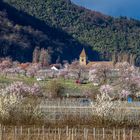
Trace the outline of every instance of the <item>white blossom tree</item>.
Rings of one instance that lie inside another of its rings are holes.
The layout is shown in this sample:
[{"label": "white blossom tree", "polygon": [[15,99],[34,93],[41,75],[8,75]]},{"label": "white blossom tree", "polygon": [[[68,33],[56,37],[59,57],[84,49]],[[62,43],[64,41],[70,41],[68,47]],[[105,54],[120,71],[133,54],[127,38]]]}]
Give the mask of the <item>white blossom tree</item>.
[{"label": "white blossom tree", "polygon": [[[102,85],[99,90],[100,92],[99,96],[98,94],[97,97],[96,102],[93,104],[95,105],[91,104],[92,107],[93,105],[93,111],[94,115],[100,116],[103,117],[109,117],[111,112],[115,109],[113,108],[116,107],[115,102],[113,102],[113,101],[115,97],[114,90],[112,86],[110,85]],[[117,104],[118,108],[120,104],[120,100],[118,100],[116,104]]]},{"label": "white blossom tree", "polygon": [[89,72],[89,81],[100,84],[108,82],[107,81],[108,75],[110,71],[113,67],[113,65],[101,63],[97,64],[99,63],[95,64],[91,67],[91,68]]},{"label": "white blossom tree", "polygon": [[5,120],[16,119],[18,120],[23,117],[21,114],[27,117],[27,116],[31,118],[31,115],[33,118],[33,115],[37,115],[38,113],[36,109],[36,104],[37,100],[36,99],[38,98],[28,98],[34,96],[34,97],[42,95],[41,93],[41,89],[39,85],[35,84],[31,86],[28,85],[23,83],[24,82],[15,82],[5,88],[0,90],[0,117],[2,121]]},{"label": "white blossom tree", "polygon": [[120,96],[123,94],[121,93],[126,93],[126,92],[130,94],[128,95],[132,95],[136,96],[136,94],[139,90],[140,92],[140,75],[136,67],[132,66],[128,63],[126,62],[122,62],[124,63],[118,63],[117,62],[116,67],[119,71],[119,75],[117,80],[116,80],[119,84],[118,83],[118,88],[120,92]]}]

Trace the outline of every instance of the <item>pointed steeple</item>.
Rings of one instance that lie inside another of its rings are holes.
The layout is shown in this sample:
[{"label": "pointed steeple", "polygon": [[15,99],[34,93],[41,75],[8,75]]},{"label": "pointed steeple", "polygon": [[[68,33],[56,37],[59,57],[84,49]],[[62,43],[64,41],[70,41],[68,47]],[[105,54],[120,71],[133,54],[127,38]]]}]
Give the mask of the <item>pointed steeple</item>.
[{"label": "pointed steeple", "polygon": [[86,57],[86,53],[84,47],[80,55],[80,57]]},{"label": "pointed steeple", "polygon": [[85,50],[84,47],[80,55],[79,60],[80,65],[86,65],[87,63],[87,59]]}]

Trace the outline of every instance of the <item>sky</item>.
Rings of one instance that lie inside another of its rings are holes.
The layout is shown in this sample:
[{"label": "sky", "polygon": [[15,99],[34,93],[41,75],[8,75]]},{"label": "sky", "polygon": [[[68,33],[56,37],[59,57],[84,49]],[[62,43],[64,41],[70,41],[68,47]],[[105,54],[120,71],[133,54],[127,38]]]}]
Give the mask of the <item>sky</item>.
[{"label": "sky", "polygon": [[70,0],[73,2],[79,5],[86,7],[86,8],[101,12],[105,14],[117,17],[120,16],[126,16],[132,18],[139,19],[140,21],[140,0]]}]

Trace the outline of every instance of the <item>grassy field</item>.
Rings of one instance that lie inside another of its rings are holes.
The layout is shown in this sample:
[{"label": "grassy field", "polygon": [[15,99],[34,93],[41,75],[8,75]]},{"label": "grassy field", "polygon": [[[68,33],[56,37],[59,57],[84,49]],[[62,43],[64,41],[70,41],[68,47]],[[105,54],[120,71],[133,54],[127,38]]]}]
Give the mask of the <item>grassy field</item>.
[{"label": "grassy field", "polygon": [[13,82],[20,81],[25,83],[29,85],[33,85],[34,83],[38,83],[42,88],[42,90],[43,88],[45,93],[47,91],[49,87],[51,82],[53,83],[53,80],[54,80],[61,84],[64,88],[64,94],[62,95],[66,96],[67,94],[71,96],[82,96],[88,94],[89,92],[93,94],[99,93],[98,92],[98,88],[97,86],[93,86],[93,84],[91,83],[81,84],[77,84],[75,80],[68,80],[68,79],[66,80],[61,78],[61,79],[47,79],[43,81],[38,81],[34,78],[27,77],[23,76],[7,76],[5,77],[1,75],[0,78],[0,88],[1,88],[5,87]]}]

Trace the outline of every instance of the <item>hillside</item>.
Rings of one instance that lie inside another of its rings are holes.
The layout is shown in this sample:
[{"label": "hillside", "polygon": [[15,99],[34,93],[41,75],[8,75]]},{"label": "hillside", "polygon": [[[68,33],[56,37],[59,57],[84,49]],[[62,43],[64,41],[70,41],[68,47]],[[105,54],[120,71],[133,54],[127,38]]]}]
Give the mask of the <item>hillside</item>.
[{"label": "hillside", "polygon": [[[33,0],[35,1],[29,0],[5,0],[3,1],[19,10],[19,12],[24,12],[32,16],[48,25],[50,27],[51,27],[63,30],[65,32],[78,42],[78,41],[86,46],[89,46],[100,53],[100,58],[104,60],[109,59],[110,59],[115,50],[115,52],[127,52],[128,54],[132,53],[131,54],[135,55],[135,60],[138,65],[140,62],[140,39],[139,41],[140,35],[140,21],[137,21],[133,19],[128,19],[124,17],[117,18],[113,18],[94,11],[91,11],[73,4],[70,0]],[[37,23],[35,28],[39,29],[41,25]],[[74,47],[73,43],[70,44],[68,48]],[[62,49],[65,45],[60,47]],[[31,26],[32,25],[34,24],[30,22]],[[63,39],[65,40],[65,36]],[[24,24],[24,22],[21,23]],[[70,43],[65,43],[68,44]]]},{"label": "hillside", "polygon": [[[15,60],[22,61],[20,62],[32,61],[32,54],[35,47],[46,48],[48,49],[52,59],[52,63],[56,63],[55,62],[59,57],[60,59],[61,60],[72,60],[76,58],[78,53],[80,53],[81,49],[86,46],[80,43],[68,34],[60,29],[58,29],[51,27],[43,22],[23,12],[20,12],[8,5],[4,3],[0,2],[0,57],[4,57],[9,56]],[[70,51],[73,55],[69,55]]]}]

